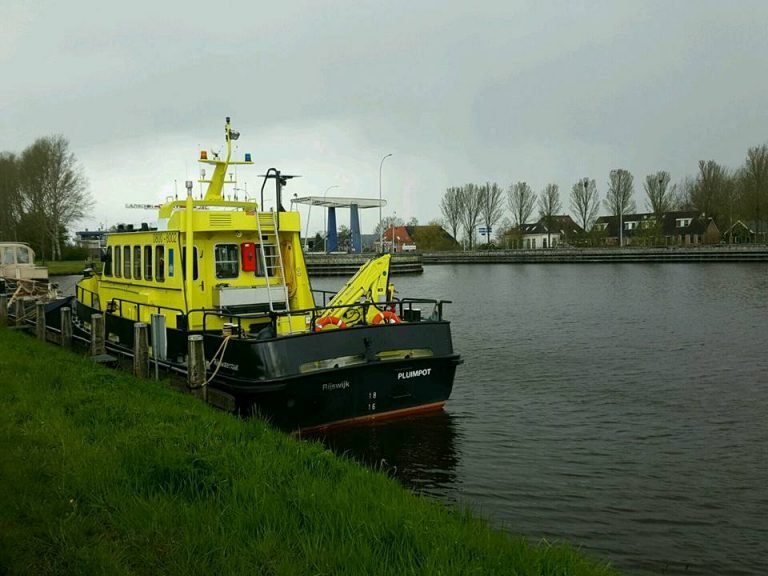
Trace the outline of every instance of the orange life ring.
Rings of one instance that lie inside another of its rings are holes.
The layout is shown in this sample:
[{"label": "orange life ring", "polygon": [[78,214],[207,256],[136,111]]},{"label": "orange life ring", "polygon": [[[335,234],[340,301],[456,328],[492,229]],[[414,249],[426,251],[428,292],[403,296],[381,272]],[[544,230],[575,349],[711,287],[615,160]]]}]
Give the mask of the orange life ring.
[{"label": "orange life ring", "polygon": [[388,324],[398,324],[402,322],[399,316],[393,312],[388,310],[386,310],[378,313],[373,319],[372,322],[374,325],[383,323]]},{"label": "orange life ring", "polygon": [[323,330],[326,326],[331,325],[335,326],[339,329],[343,329],[346,328],[344,321],[340,318],[333,316],[329,316],[318,319],[315,324],[315,331],[319,332]]}]

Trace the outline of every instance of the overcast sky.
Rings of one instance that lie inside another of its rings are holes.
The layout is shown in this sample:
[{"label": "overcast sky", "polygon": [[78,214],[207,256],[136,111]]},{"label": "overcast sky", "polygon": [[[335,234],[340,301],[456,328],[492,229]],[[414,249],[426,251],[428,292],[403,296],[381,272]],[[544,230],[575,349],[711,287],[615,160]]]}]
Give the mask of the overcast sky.
[{"label": "overcast sky", "polygon": [[[467,183],[528,181],[538,193],[549,181],[559,184],[565,211],[572,183],[584,176],[594,177],[603,196],[610,168],[626,168],[635,175],[637,209],[646,208],[641,182],[646,174],[662,169],[671,171],[673,182],[695,173],[699,159],[714,159],[734,167],[742,162],[748,147],[768,141],[768,11],[767,1],[551,2],[350,1],[212,2],[203,3],[54,1],[0,0],[0,151],[20,151],[37,137],[63,133],[82,165],[96,203],[85,227],[146,220],[153,216],[123,209],[125,202],[156,202],[198,176],[197,149],[221,147],[224,116],[230,115],[241,135],[238,153],[251,152],[256,166],[240,171],[238,180],[252,190],[261,184],[256,176],[271,165],[302,176],[287,187],[288,196],[322,195],[329,186],[333,195],[378,197],[380,158],[391,152],[383,168],[384,213],[424,223],[439,216],[439,201],[446,187]],[[371,232],[379,214],[373,209],[362,214],[363,232]],[[314,209],[310,231],[322,230],[321,213]]]}]

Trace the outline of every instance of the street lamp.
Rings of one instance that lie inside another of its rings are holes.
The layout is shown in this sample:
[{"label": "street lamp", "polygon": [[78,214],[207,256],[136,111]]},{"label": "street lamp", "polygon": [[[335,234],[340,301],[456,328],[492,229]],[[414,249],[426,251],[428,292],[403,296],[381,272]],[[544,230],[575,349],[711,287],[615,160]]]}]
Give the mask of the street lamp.
[{"label": "street lamp", "polygon": [[[327,210],[326,206],[326,214],[324,230],[324,252],[328,253],[327,252],[327,237],[328,233],[327,226],[328,219]],[[335,188],[339,188],[339,185],[332,185],[326,189],[324,193],[323,198],[325,200],[328,191]]]},{"label": "street lamp", "polygon": [[382,170],[383,164],[385,159],[393,155],[389,153],[382,158],[380,163],[379,184],[379,216],[380,240],[379,251],[383,253],[383,238],[382,215]]}]

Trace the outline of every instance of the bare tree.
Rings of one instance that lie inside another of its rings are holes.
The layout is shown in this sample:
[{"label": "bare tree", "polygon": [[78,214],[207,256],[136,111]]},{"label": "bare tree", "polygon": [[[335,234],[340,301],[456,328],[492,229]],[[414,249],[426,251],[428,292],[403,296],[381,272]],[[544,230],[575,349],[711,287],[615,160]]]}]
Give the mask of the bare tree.
[{"label": "bare tree", "polygon": [[458,232],[461,222],[461,217],[462,209],[461,202],[462,198],[459,187],[450,187],[445,192],[441,201],[440,206],[441,211],[446,224],[449,228],[454,239],[458,240]]},{"label": "bare tree", "polygon": [[766,240],[766,229],[763,215],[768,207],[768,145],[764,144],[749,149],[742,172],[744,196],[748,208],[745,212],[754,214],[755,226],[755,241]]},{"label": "bare tree", "polygon": [[0,153],[0,240],[17,240],[17,228],[22,216],[22,206],[19,185],[18,162],[16,156],[11,153]]},{"label": "bare tree", "polygon": [[724,214],[732,212],[733,197],[732,183],[728,170],[713,160],[705,161],[701,160],[699,164],[699,173],[690,194],[690,198],[695,209],[712,218],[721,226],[725,223]]},{"label": "bare tree", "polygon": [[673,201],[675,194],[675,187],[670,188],[669,185],[671,179],[668,171],[659,171],[654,174],[647,175],[645,180],[644,187],[647,197],[646,204],[648,209],[654,213],[657,222],[660,222],[663,214],[670,211],[673,205]]},{"label": "bare tree", "polygon": [[577,222],[585,232],[588,232],[592,227],[596,219],[599,208],[599,198],[595,179],[583,178],[578,181],[572,186],[570,203],[571,207],[577,218]]},{"label": "bare tree", "polygon": [[525,182],[518,182],[508,188],[508,206],[512,215],[514,227],[519,227],[526,223],[533,212],[536,196],[530,186]]},{"label": "bare tree", "polygon": [[475,232],[480,215],[481,205],[481,195],[478,187],[473,184],[467,184],[460,189],[461,207],[462,205],[461,217],[461,221],[466,235],[468,239],[470,251],[474,246],[474,240]]},{"label": "bare tree", "polygon": [[501,218],[503,214],[502,198],[503,194],[502,188],[496,183],[488,183],[480,187],[481,204],[480,209],[482,220],[487,230],[486,233],[487,243],[490,243],[492,229]]},{"label": "bare tree", "polygon": [[541,192],[541,196],[539,196],[539,215],[544,222],[547,228],[547,247],[552,249],[552,223],[560,210],[560,187],[556,184],[547,184]]},{"label": "bare tree", "polygon": [[87,189],[87,184],[74,155],[69,150],[68,141],[62,136],[58,135],[37,140],[21,154],[21,188],[24,198],[25,209],[40,226],[41,241],[43,248],[49,241],[52,259],[61,259],[62,235],[67,227],[83,218],[92,201]]},{"label": "bare tree", "polygon": [[623,217],[626,213],[635,211],[635,203],[632,197],[634,189],[633,184],[633,176],[629,171],[622,169],[613,169],[609,175],[609,185],[604,202],[605,207],[609,211],[611,215],[619,217],[619,245],[623,247]]}]

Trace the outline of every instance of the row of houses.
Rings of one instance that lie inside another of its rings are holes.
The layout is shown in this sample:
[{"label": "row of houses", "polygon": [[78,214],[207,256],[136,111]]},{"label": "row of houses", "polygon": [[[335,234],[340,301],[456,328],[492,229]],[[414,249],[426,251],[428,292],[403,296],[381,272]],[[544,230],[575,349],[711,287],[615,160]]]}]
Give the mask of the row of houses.
[{"label": "row of houses", "polygon": [[[659,219],[652,213],[625,214],[621,219],[617,216],[602,216],[597,219],[592,230],[592,241],[605,245],[618,245],[621,240],[625,246],[640,245],[691,246],[725,242],[731,244],[752,242],[755,236],[753,227],[738,220],[722,234],[714,220],[696,211],[674,211],[665,213]],[[501,240],[502,248],[543,249],[575,245],[587,236],[582,228],[568,215],[556,215],[506,231]],[[363,249],[398,253],[416,251],[447,251],[461,249],[461,244],[439,225],[397,226],[384,230],[381,247],[377,235],[363,235]],[[78,245],[90,248],[96,257],[105,240],[105,231],[89,231],[77,232]]]},{"label": "row of houses", "polygon": [[[755,236],[753,227],[738,220],[723,233],[713,219],[697,211],[673,211],[665,213],[659,217],[652,213],[627,214],[622,216],[602,216],[597,219],[591,232],[592,241],[604,245],[618,245],[620,241],[626,246],[637,245],[696,246],[696,245],[725,243],[734,244],[752,242]],[[558,215],[549,219],[543,218],[535,223],[527,224],[507,232],[502,241],[505,246],[528,249],[539,249],[569,245],[579,242],[587,236],[582,228],[567,215]]]}]

